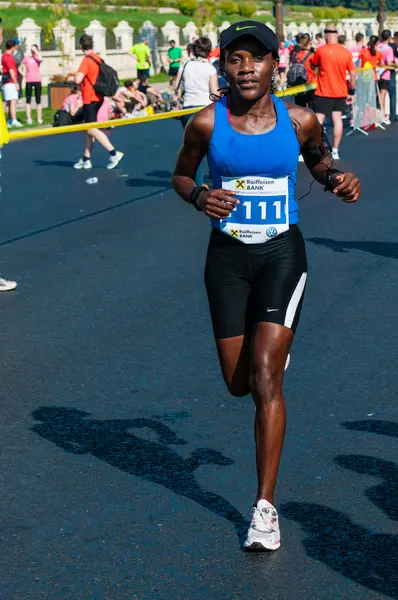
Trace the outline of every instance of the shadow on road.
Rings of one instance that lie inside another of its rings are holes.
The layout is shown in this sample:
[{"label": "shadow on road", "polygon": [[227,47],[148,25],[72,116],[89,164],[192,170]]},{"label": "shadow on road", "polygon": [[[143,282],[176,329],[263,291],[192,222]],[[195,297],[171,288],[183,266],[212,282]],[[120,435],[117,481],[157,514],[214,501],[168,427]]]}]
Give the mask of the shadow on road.
[{"label": "shadow on road", "polygon": [[[224,456],[221,452],[205,448],[198,448],[185,460],[170,445],[186,445],[186,440],[180,438],[166,425],[152,419],[140,418],[128,420],[98,420],[90,419],[90,413],[71,408],[49,406],[40,408],[32,413],[33,418],[39,422],[32,427],[34,432],[71,454],[89,454],[117,468],[130,474],[163,486],[177,494],[189,498],[216,515],[230,521],[234,527],[241,542],[249,524],[237,509],[221,496],[202,489],[195,480],[194,471],[202,465],[211,464],[226,466],[234,464],[233,460]],[[148,429],[157,436],[157,441],[151,441],[134,434],[131,429]]]},{"label": "shadow on road", "polygon": [[392,258],[398,258],[398,242],[354,241],[339,241],[328,238],[307,238],[308,241],[318,245],[322,245],[336,252],[344,253],[350,250],[359,250],[380,256]]},{"label": "shadow on road", "polygon": [[72,168],[74,165],[76,161],[53,160],[34,160],[33,163],[36,166],[42,166],[46,167],[51,166],[56,166],[68,168]]},{"label": "shadow on road", "polygon": [[[367,489],[365,493],[366,497],[385,513],[391,520],[398,520],[398,467],[392,462],[377,458],[367,456],[353,455],[347,455],[345,456],[337,456],[334,461],[340,466],[356,473],[380,478],[382,481],[380,484]],[[398,554],[397,556],[397,577],[398,575]]]},{"label": "shadow on road", "polygon": [[398,535],[377,534],[352,522],[346,515],[339,511],[315,504],[297,503],[293,502],[283,505],[281,512],[285,518],[291,519],[301,524],[307,536],[303,543],[307,553],[312,559],[322,562],[342,575],[370,589],[393,598],[397,598],[398,590]]},{"label": "shadow on road", "polygon": [[398,423],[389,421],[377,420],[363,420],[362,421],[344,422],[343,426],[350,430],[359,431],[369,432],[392,437],[398,437]]},{"label": "shadow on road", "polygon": [[[374,591],[396,599],[398,595],[398,535],[376,533],[365,527],[356,524],[342,512],[316,504],[291,502],[282,506],[281,513],[286,518],[294,520],[301,524],[307,536],[303,543],[308,555],[315,560],[322,562],[342,575]],[[366,497],[393,520],[398,520],[398,468],[394,463],[373,457],[354,455],[336,456],[335,461],[339,466],[357,473],[382,478],[381,483],[366,490]],[[366,421],[348,422],[343,424],[346,428],[356,431],[370,432],[394,437],[398,436],[398,423],[380,421]]]}]

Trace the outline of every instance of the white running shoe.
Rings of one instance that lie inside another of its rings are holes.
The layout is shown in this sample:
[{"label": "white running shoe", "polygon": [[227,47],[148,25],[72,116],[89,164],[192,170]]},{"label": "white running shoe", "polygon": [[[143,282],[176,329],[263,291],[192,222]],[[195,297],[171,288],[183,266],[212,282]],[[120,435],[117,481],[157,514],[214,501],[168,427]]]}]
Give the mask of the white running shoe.
[{"label": "white running shoe", "polygon": [[78,170],[85,169],[83,170],[88,170],[92,168],[92,164],[90,160],[88,160],[84,161],[81,157],[78,162],[74,164],[74,168]]},{"label": "white running shoe", "polygon": [[113,157],[111,154],[109,161],[109,162],[106,168],[109,170],[114,168],[117,166],[124,156],[124,153],[117,151],[115,155]]},{"label": "white running shoe", "polygon": [[387,117],[383,120],[383,124],[388,125],[392,124],[391,123],[390,119]]},{"label": "white running shoe", "polygon": [[260,552],[276,550],[280,547],[280,532],[277,512],[274,506],[266,500],[262,498],[253,509],[252,520],[247,534],[247,538],[243,545],[244,549],[253,552]]},{"label": "white running shoe", "polygon": [[28,119],[27,121],[27,125],[32,125],[33,123],[32,119]]},{"label": "white running shoe", "polygon": [[38,120],[38,124],[41,125],[43,124],[43,120]]},{"label": "white running shoe", "polygon": [[333,160],[340,160],[340,158],[339,154],[338,149],[333,149],[332,152],[332,156]]},{"label": "white running shoe", "polygon": [[11,124],[12,127],[16,127],[18,128],[23,127],[23,124],[17,120],[13,120]]},{"label": "white running shoe", "polygon": [[13,290],[17,287],[17,283],[14,281],[10,281],[0,277],[0,292],[4,291],[8,291]]}]

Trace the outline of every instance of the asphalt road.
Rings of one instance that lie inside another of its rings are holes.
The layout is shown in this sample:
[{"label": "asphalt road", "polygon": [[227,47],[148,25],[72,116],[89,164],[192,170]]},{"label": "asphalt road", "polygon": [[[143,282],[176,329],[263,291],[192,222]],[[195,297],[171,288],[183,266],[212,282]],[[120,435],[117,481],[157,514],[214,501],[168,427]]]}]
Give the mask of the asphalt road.
[{"label": "asphalt road", "polygon": [[[281,550],[271,555],[247,555],[240,550],[240,538],[246,527],[256,487],[251,400],[230,397],[221,382],[203,284],[203,267],[209,228],[206,218],[179,200],[170,188],[170,177],[181,136],[180,123],[171,121],[124,127],[111,135],[126,156],[119,170],[105,171],[106,155],[96,148],[92,173],[73,171],[72,164],[81,154],[81,134],[26,141],[7,146],[3,155],[0,233],[0,271],[19,282],[17,291],[1,294],[2,509],[1,600],[293,600],[372,600],[398,597],[398,537],[397,392],[398,202],[397,125],[363,138],[359,133],[343,141],[341,168],[353,170],[362,178],[363,194],[357,205],[345,205],[314,184],[312,193],[301,201],[301,220],[310,262],[309,286],[285,384],[289,421],[277,496],[283,537]],[[298,196],[307,193],[310,176],[300,164]],[[97,175],[99,184],[88,186],[84,179]]]}]

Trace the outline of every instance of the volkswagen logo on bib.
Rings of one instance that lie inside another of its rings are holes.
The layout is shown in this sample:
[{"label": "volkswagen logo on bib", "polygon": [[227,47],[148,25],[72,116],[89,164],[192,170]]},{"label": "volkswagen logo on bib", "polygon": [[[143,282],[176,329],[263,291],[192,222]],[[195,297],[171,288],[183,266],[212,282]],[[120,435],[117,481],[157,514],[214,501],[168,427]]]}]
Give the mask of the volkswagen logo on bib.
[{"label": "volkswagen logo on bib", "polygon": [[276,228],[274,227],[269,227],[266,231],[266,235],[271,238],[275,237],[277,234],[278,233]]}]

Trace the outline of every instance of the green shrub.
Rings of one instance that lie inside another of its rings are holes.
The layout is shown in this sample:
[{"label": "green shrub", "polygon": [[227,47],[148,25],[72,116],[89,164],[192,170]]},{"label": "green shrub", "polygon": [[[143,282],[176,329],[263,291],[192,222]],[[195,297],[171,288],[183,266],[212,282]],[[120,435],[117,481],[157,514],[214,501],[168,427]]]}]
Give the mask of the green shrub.
[{"label": "green shrub", "polygon": [[177,7],[182,14],[186,16],[193,16],[197,10],[199,5],[198,1],[196,0],[177,0],[177,4],[176,2]]},{"label": "green shrub", "polygon": [[321,20],[325,18],[325,8],[315,7],[311,9],[312,14],[315,19]]},{"label": "green shrub", "polygon": [[240,2],[238,3],[238,7],[239,15],[245,18],[250,19],[254,14],[257,10],[257,6],[253,1],[249,0],[248,1]]},{"label": "green shrub", "polygon": [[221,0],[221,1],[218,6],[221,14],[230,15],[238,14],[238,7],[237,3],[232,0]]},{"label": "green shrub", "polygon": [[338,10],[337,12],[335,8],[331,8],[327,7],[324,10],[324,18],[328,20],[335,20],[339,18],[338,15]]}]

